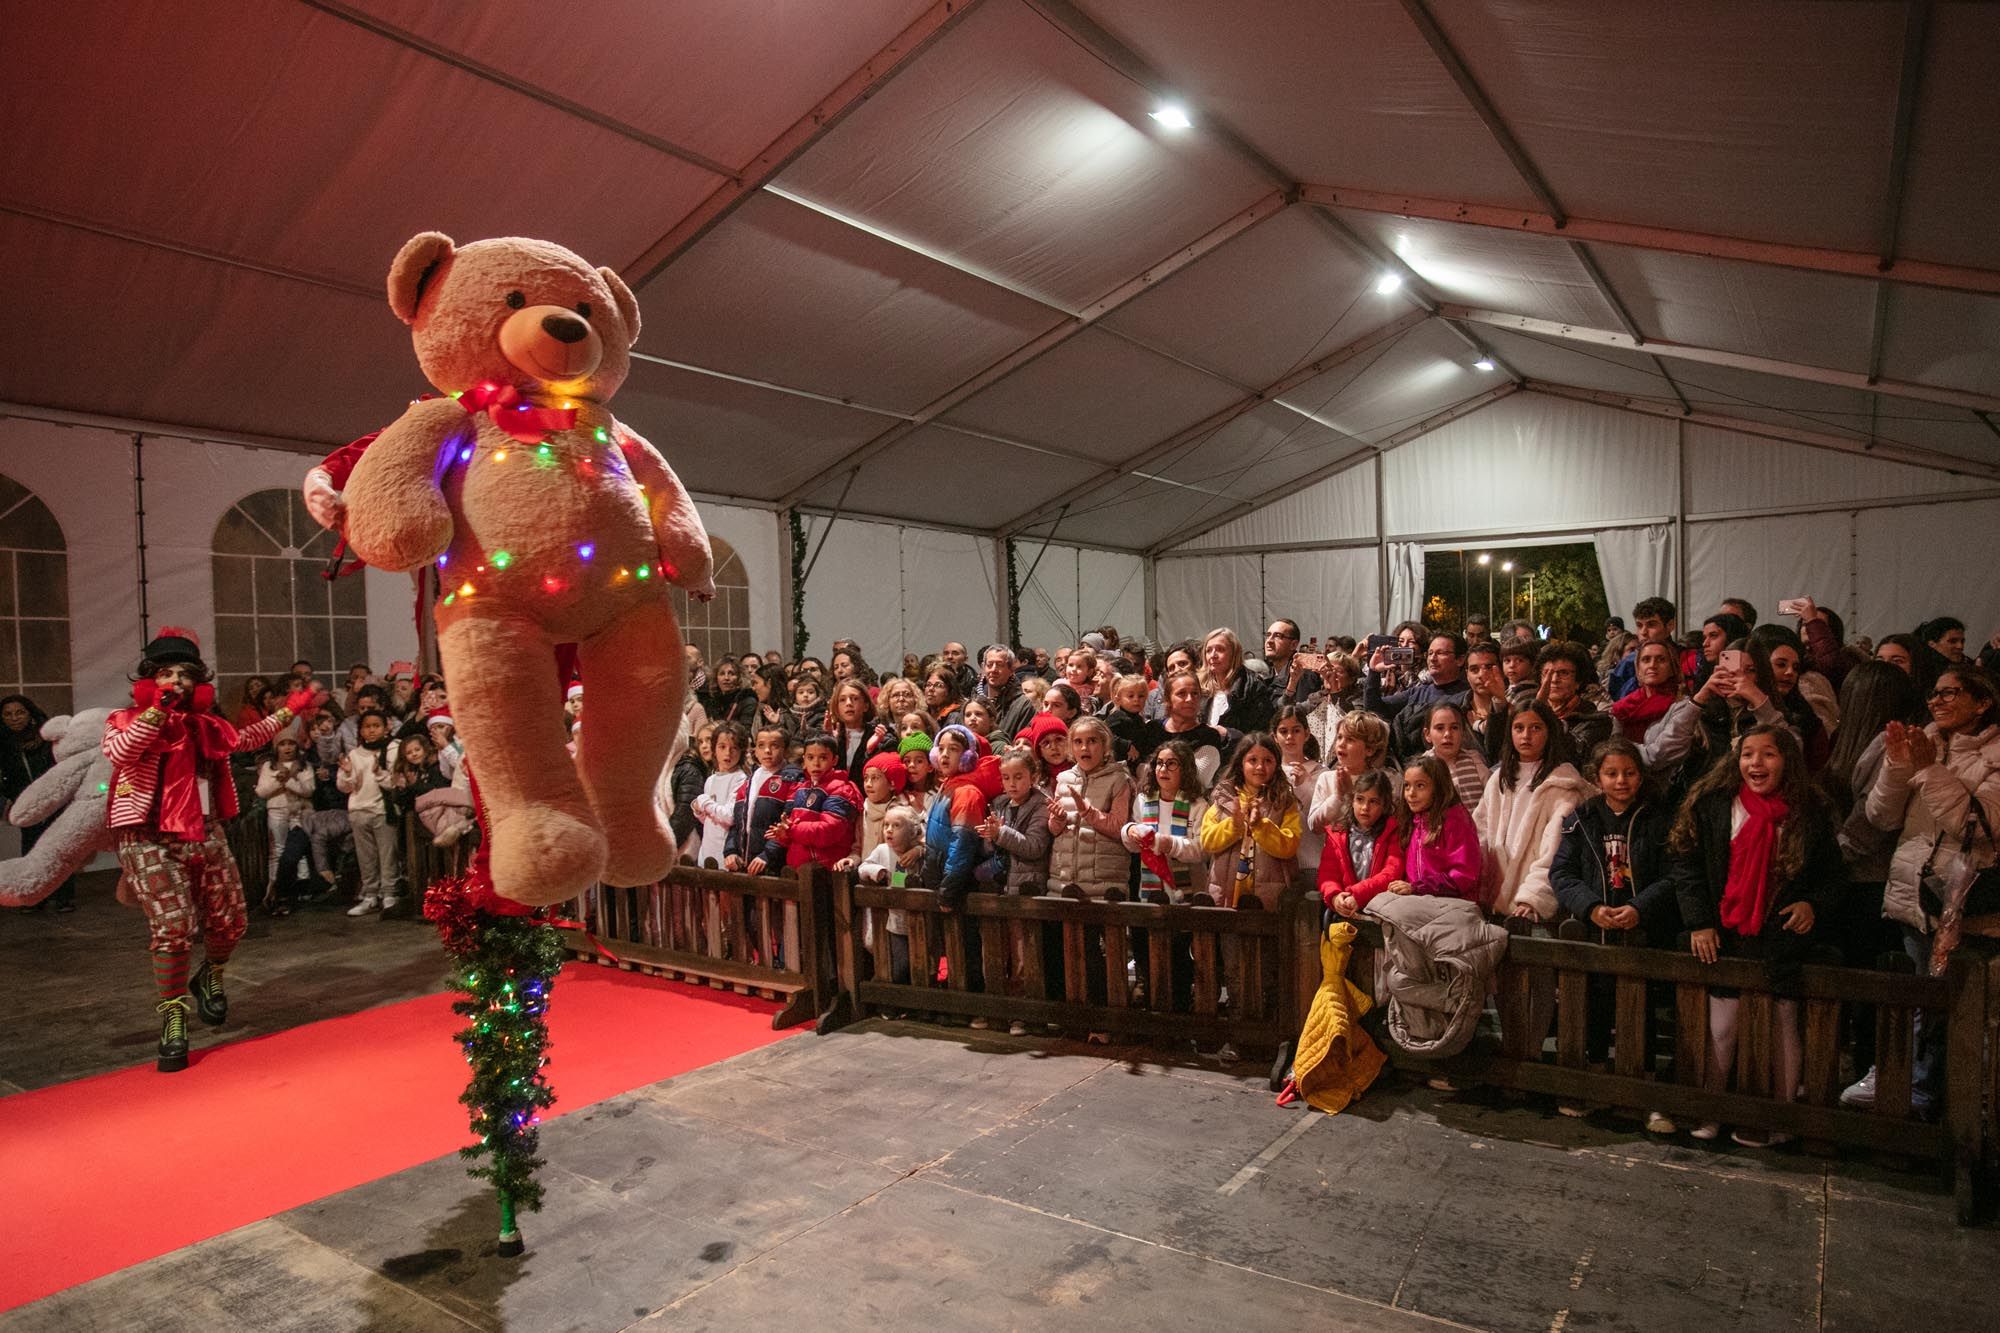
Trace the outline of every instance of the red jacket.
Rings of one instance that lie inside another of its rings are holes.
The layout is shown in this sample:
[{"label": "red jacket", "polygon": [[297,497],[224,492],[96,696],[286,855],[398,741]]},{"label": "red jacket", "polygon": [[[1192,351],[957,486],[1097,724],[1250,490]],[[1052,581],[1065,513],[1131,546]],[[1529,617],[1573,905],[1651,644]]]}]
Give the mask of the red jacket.
[{"label": "red jacket", "polygon": [[1366,878],[1357,878],[1350,855],[1344,830],[1329,829],[1319,868],[1318,887],[1325,906],[1332,910],[1335,897],[1342,892],[1353,892],[1358,907],[1363,906],[1391,883],[1404,877],[1404,833],[1392,816],[1378,834],[1371,863],[1371,872]]},{"label": "red jacket", "polygon": [[190,842],[205,837],[205,822],[200,811],[197,779],[207,779],[215,819],[228,819],[239,813],[235,787],[225,759],[228,753],[259,750],[293,719],[291,711],[282,708],[250,727],[240,730],[215,714],[177,710],[159,721],[147,720],[146,711],[136,706],[116,711],[107,720],[102,748],[113,767],[107,826],[112,828],[149,827]]},{"label": "red jacket", "polygon": [[790,868],[814,863],[830,867],[852,852],[856,825],[864,800],[856,785],[838,768],[828,772],[822,786],[800,783],[793,792],[786,816],[789,822],[786,863]]}]

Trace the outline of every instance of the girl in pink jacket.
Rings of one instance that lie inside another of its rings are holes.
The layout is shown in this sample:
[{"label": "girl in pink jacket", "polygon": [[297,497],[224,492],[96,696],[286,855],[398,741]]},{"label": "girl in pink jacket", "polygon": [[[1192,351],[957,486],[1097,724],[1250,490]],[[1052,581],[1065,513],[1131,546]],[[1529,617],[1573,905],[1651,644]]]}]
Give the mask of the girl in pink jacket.
[{"label": "girl in pink jacket", "polygon": [[1455,897],[1475,902],[1480,898],[1481,850],[1475,822],[1459,798],[1450,770],[1436,756],[1425,755],[1413,760],[1404,768],[1403,793],[1408,815],[1408,830],[1403,879],[1387,886],[1389,892]]}]

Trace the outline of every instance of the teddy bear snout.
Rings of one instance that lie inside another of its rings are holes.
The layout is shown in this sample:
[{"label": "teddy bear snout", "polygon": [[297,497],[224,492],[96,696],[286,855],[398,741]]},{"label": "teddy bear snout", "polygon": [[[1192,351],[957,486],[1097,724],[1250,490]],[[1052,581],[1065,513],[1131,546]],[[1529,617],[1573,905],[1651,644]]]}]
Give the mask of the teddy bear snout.
[{"label": "teddy bear snout", "polygon": [[589,322],[574,312],[558,306],[540,305],[516,311],[500,325],[499,340],[502,352],[514,367],[536,379],[560,384],[585,379],[596,371],[603,357],[603,343]]}]

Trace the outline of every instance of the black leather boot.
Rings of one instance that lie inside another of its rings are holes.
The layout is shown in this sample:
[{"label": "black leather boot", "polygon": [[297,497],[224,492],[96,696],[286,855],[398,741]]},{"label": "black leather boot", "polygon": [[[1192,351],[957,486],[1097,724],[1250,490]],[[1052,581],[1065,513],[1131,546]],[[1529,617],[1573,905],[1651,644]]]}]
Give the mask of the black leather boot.
[{"label": "black leather boot", "polygon": [[161,1031],[158,1047],[157,1071],[162,1073],[183,1071],[188,1064],[187,1011],[186,1002],[179,997],[160,1002],[157,1009],[161,1017]]},{"label": "black leather boot", "polygon": [[202,1021],[211,1026],[221,1025],[227,1018],[228,1000],[223,988],[221,967],[206,960],[190,979],[189,992],[194,1001],[196,1010]]}]

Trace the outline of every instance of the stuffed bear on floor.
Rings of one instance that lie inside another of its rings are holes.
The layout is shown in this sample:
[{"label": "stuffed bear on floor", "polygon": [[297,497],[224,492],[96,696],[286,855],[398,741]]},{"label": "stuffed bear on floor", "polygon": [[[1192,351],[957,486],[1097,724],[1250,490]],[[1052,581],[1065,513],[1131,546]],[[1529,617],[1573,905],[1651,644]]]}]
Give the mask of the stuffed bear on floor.
[{"label": "stuffed bear on floor", "polygon": [[[419,364],[443,397],[420,400],[371,441],[335,456],[307,477],[307,504],[364,562],[394,572],[438,563],[442,590],[435,612],[452,709],[489,823],[492,884],[500,896],[530,905],[563,901],[595,882],[642,885],[666,874],[676,850],[653,794],[680,721],[687,671],[667,589],[671,583],[704,600],[713,595],[710,543],[692,502],[659,452],[610,414],[608,403],[625,378],[641,320],[636,300],[618,275],[547,241],[504,237],[457,246],[445,235],[426,231],[403,245],[388,275],[389,304],[411,328]],[[589,689],[590,719],[570,759],[554,650],[574,642]]]}]

